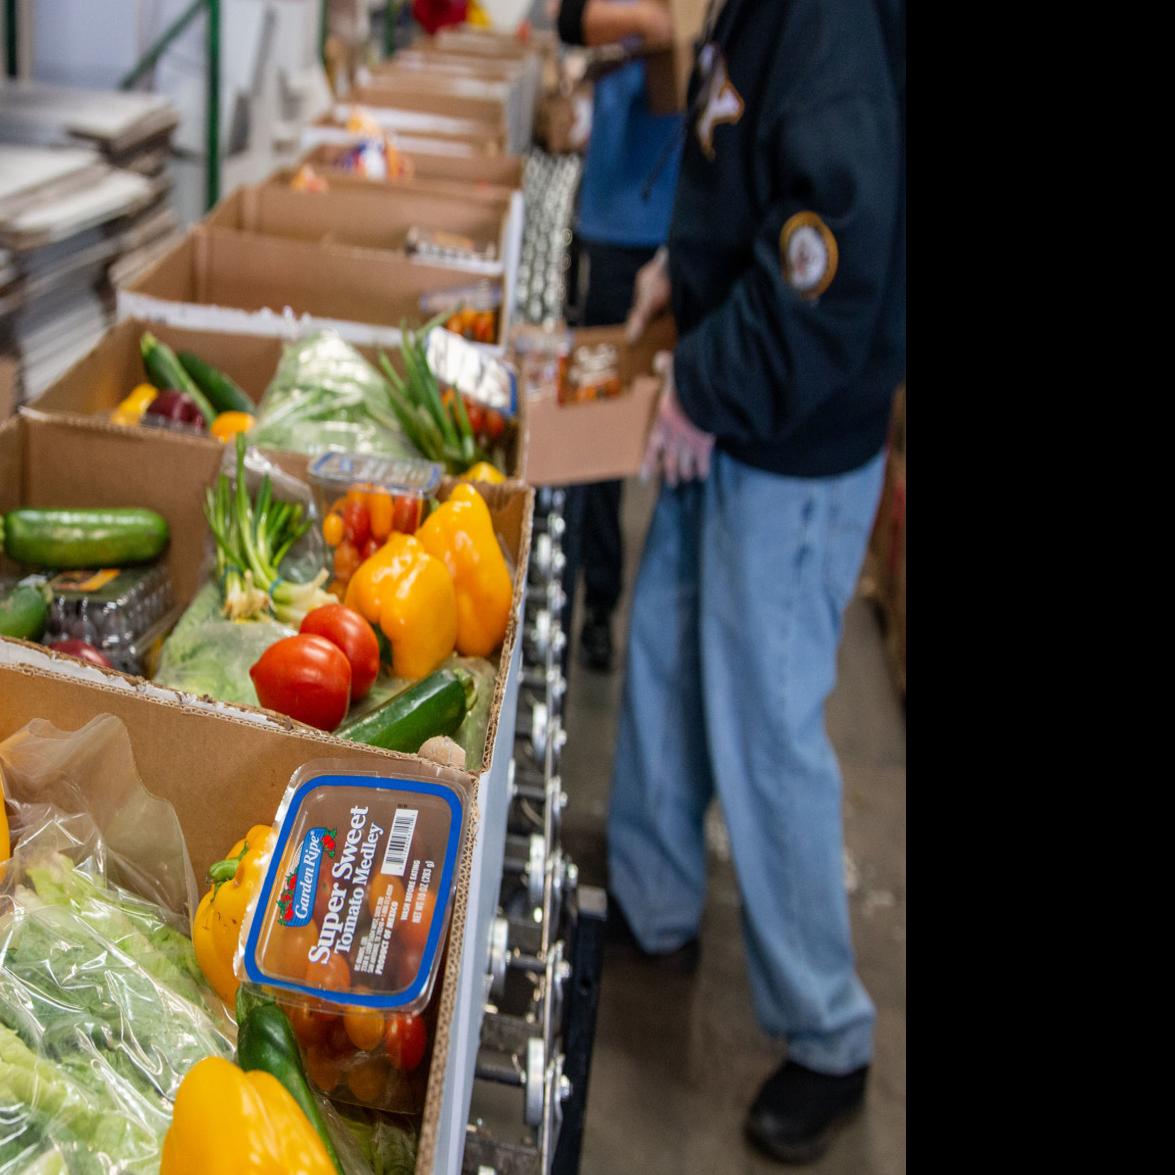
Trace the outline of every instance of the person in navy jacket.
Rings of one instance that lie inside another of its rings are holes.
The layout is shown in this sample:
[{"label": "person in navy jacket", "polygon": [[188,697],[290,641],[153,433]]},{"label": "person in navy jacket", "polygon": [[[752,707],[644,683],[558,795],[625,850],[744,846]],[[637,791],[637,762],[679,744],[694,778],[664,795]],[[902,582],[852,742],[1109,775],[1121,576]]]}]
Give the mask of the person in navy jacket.
[{"label": "person in navy jacket", "polygon": [[874,1008],[855,971],[844,877],[841,773],[823,721],[825,702],[835,683],[843,613],[857,582],[882,486],[884,445],[894,392],[905,374],[905,7],[901,0],[728,0],[712,7],[690,85],[685,146],[667,245],[640,273],[629,328],[633,336],[671,303],[679,336],[673,354],[660,357],[665,383],[645,463],[664,475],[635,590],[608,831],[610,890],[627,932],[643,952],[669,962],[692,964],[707,885],[703,816],[712,797],[720,799],[741,892],[753,1004],[763,1030],[787,1042],[786,1062],[764,1083],[747,1119],[750,1140],[782,1162],[810,1162],[823,1152],[834,1124],[862,1105],[873,1044]]}]

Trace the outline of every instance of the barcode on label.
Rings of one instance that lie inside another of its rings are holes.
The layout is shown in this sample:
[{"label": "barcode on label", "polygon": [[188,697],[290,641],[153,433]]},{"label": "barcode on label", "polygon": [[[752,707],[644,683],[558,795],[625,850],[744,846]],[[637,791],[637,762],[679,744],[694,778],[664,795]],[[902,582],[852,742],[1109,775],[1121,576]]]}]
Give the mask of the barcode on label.
[{"label": "barcode on label", "polygon": [[405,873],[412,838],[419,810],[411,809],[400,809],[395,814],[380,873],[401,876]]}]

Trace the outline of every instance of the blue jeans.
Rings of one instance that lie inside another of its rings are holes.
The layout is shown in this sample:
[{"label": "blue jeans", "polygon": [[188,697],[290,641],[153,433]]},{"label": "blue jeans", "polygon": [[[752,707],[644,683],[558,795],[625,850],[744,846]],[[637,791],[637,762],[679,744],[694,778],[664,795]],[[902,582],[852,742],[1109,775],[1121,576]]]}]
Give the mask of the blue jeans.
[{"label": "blue jeans", "polygon": [[608,829],[610,886],[645,951],[672,951],[698,933],[707,885],[703,817],[715,791],[722,805],[743,905],[743,922],[756,1015],[766,1033],[786,1038],[790,1058],[818,1072],[844,1073],[870,1062],[875,1010],[855,972],[843,870],[842,780],[824,722],[824,704],[834,685],[843,614],[859,575],[881,490],[883,456],[848,474],[824,479],[796,479],[759,471],[716,451],[708,479],[661,491],[636,582]]}]

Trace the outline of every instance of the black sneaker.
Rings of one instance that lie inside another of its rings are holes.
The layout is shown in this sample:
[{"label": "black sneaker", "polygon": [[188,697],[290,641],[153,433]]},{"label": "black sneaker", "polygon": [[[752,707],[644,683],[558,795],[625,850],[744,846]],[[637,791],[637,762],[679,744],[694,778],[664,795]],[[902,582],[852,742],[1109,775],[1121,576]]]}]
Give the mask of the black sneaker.
[{"label": "black sneaker", "polygon": [[763,1085],[750,1110],[745,1126],[747,1136],[759,1149],[778,1161],[791,1164],[813,1163],[826,1152],[836,1124],[863,1107],[868,1066],[841,1076],[822,1074],[787,1060]]},{"label": "black sneaker", "polygon": [[700,963],[700,940],[696,936],[672,951],[659,953],[645,951],[640,945],[616,898],[609,892],[607,914],[606,939],[607,945],[623,947],[634,952],[644,961],[657,968],[683,975],[695,975]]},{"label": "black sneaker", "polygon": [[591,611],[584,623],[580,637],[580,649],[581,659],[586,668],[596,672],[607,673],[613,669],[613,649],[611,633],[611,617],[606,611]]}]

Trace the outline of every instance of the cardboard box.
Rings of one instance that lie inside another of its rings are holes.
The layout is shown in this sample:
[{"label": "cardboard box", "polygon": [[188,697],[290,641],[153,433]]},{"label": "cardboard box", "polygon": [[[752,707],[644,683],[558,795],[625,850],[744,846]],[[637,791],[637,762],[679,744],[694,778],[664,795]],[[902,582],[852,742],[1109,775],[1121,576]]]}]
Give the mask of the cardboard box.
[{"label": "cardboard box", "polygon": [[19,361],[14,357],[0,354],[0,424],[15,412],[17,405],[17,393],[19,374]]},{"label": "cardboard box", "polygon": [[573,345],[611,343],[618,348],[621,381],[626,390],[618,397],[564,405],[551,398],[527,400],[526,409],[527,428],[526,479],[532,485],[560,485],[627,477],[639,473],[661,386],[660,379],[652,375],[654,354],[673,347],[676,336],[672,318],[665,317],[651,325],[638,343],[630,347],[624,340],[624,326],[589,328],[573,331]]},{"label": "cardboard box", "polygon": [[405,241],[412,228],[441,230],[463,235],[473,241],[479,250],[493,250],[493,262],[437,262],[444,267],[494,276],[502,275],[510,242],[510,205],[413,191],[389,186],[350,185],[319,193],[298,192],[282,181],[240,187],[221,201],[204,219],[205,226],[327,244],[347,245],[405,253]]},{"label": "cardboard box", "polygon": [[[130,317],[113,325],[94,348],[48,387],[25,411],[64,418],[83,424],[101,423],[115,429],[121,427],[108,423],[109,415],[130,390],[145,378],[138,341],[147,329],[175,351],[192,351],[230,377],[255,401],[259,401],[277,369],[286,340],[271,336],[196,330]],[[525,470],[526,402],[520,401],[519,420],[512,426],[508,449],[508,473],[519,479]],[[205,447],[216,455],[224,452],[220,442],[210,437],[184,437],[189,443]],[[377,349],[360,346],[358,350],[374,365],[378,364]],[[400,371],[398,352],[387,352]],[[125,431],[144,432],[142,426],[132,426]],[[271,450],[269,455],[280,460]]]},{"label": "cardboard box", "polygon": [[[327,755],[387,766],[415,757],[355,746],[262,710],[193,697],[53,654],[39,646],[0,638],[0,737],[5,737],[34,717],[45,717],[64,727],[77,727],[95,714],[109,711],[128,724],[146,787],[176,805],[198,876],[249,824],[270,821],[292,771],[306,760]],[[438,1018],[416,1171],[452,1172],[464,1138],[484,996],[491,923],[497,903],[509,802],[508,771],[513,749],[533,494],[514,483],[485,489],[494,521],[516,566],[512,617],[502,650],[483,763],[467,774],[477,829],[462,867],[438,1006]],[[177,596],[187,600],[202,580],[205,535],[200,492],[218,472],[221,455],[197,439],[53,419],[24,412],[0,427],[0,514],[21,505],[144,505],[165,515],[173,534],[167,558]]]},{"label": "cardboard box", "polygon": [[507,129],[500,111],[490,113],[474,105],[466,108],[478,111],[478,116],[458,113],[451,101],[430,96],[419,97],[411,104],[387,94],[382,95],[368,88],[355,90],[353,102],[336,105],[329,123],[345,128],[354,109],[358,106],[385,131],[395,134],[427,137],[440,140],[453,140],[470,144],[482,153],[507,153]]},{"label": "cardboard box", "polygon": [[[297,166],[308,164],[325,175],[330,185],[346,183],[404,187],[426,192],[435,190],[442,194],[462,193],[471,198],[501,199],[511,191],[522,189],[524,160],[519,155],[454,155],[404,150],[400,151],[412,166],[412,177],[407,179],[371,180],[339,170],[341,161],[350,148],[344,143],[322,143],[304,153]],[[269,178],[266,183],[278,182],[279,172]]]},{"label": "cardboard box", "polygon": [[[291,336],[295,326],[291,319],[303,319],[300,329],[331,327],[351,343],[388,346],[398,344],[402,320],[419,327],[428,317],[420,306],[421,294],[451,290],[468,283],[470,275],[448,267],[423,264],[388,251],[292,240],[197,225],[153,266],[118,291],[119,318],[132,316],[197,329]],[[505,338],[509,327],[510,289],[504,288],[498,342]],[[477,278],[504,286],[502,278]]]},{"label": "cardboard box", "polygon": [[667,47],[651,52],[646,61],[646,86],[650,107],[654,114],[664,115],[686,111],[688,85],[695,57],[696,43],[702,34],[709,5],[708,0],[663,0],[670,9],[674,31],[672,41]]}]

